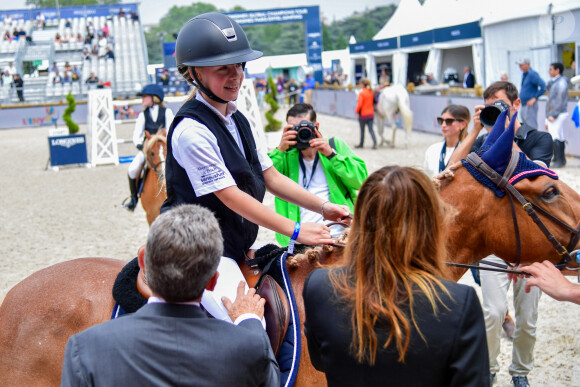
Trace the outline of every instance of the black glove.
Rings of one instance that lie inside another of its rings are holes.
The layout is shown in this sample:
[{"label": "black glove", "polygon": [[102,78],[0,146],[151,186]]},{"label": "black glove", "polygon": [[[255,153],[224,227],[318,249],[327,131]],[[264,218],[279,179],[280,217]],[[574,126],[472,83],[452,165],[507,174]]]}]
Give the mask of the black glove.
[{"label": "black glove", "polygon": [[139,144],[136,146],[139,151],[142,151],[143,147],[143,144]]}]

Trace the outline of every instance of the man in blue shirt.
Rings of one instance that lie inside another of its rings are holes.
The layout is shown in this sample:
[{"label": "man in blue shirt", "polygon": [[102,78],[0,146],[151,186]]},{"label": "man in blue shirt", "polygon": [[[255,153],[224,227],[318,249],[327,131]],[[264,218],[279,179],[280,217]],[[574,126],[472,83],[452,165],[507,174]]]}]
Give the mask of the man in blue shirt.
[{"label": "man in blue shirt", "polygon": [[544,82],[537,72],[530,68],[530,62],[529,58],[520,58],[516,63],[518,64],[523,73],[522,78],[520,92],[521,105],[519,114],[523,122],[535,129],[538,129],[537,118],[538,111],[537,100],[540,96],[544,94],[546,90],[546,86]]}]

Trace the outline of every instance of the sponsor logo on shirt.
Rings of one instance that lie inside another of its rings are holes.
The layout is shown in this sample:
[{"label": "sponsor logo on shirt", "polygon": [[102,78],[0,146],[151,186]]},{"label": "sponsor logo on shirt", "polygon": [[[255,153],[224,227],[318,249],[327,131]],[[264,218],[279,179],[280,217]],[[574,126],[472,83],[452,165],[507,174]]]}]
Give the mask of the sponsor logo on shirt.
[{"label": "sponsor logo on shirt", "polygon": [[213,184],[218,181],[225,178],[225,172],[221,170],[218,166],[214,165],[199,167],[198,170],[201,176],[201,181],[202,185],[209,185]]}]

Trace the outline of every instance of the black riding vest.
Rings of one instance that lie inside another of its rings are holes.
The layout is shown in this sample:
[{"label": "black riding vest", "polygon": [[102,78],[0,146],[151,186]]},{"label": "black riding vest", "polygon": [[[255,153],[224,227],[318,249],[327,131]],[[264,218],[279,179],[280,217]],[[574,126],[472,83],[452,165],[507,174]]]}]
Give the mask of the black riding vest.
[{"label": "black riding vest", "polygon": [[166,121],[165,123],[166,115],[165,117],[166,108],[159,106],[157,121],[153,121],[151,115],[149,106],[144,111],[145,124],[144,129],[152,135],[156,134],[160,128],[166,128]]},{"label": "black riding vest", "polygon": [[[194,99],[187,102],[181,107],[172,123],[167,136],[166,182],[167,188],[167,198],[162,207],[161,212],[183,203],[199,204],[213,211],[219,222],[224,241],[224,250],[223,255],[239,261],[245,259],[245,253],[255,241],[259,226],[247,220],[230,209],[221,202],[214,193],[201,196],[197,196],[185,171],[174,158],[172,150],[172,136],[176,125],[185,117],[191,118],[205,125],[214,135],[217,139],[218,145],[226,166],[233,177],[239,189],[261,202],[265,193],[265,182],[254,139],[249,123],[239,110],[232,115],[241,137],[246,157],[242,153],[238,145],[220,118],[215,113],[202,103]],[[211,179],[211,175],[206,178]]]}]

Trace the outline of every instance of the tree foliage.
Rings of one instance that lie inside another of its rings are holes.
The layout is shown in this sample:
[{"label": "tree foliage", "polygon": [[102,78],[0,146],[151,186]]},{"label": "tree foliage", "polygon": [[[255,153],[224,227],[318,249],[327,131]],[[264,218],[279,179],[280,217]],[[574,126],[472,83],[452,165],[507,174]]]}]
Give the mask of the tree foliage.
[{"label": "tree foliage", "polygon": [[[322,25],[323,50],[329,50],[344,49],[348,47],[348,40],[352,34],[358,41],[370,40],[388,21],[396,9],[396,5],[392,4],[356,13],[342,20]],[[299,53],[305,52],[305,36],[304,23],[298,22],[252,26],[243,27],[253,49],[262,51],[266,55],[279,55]],[[218,9],[212,4],[198,2],[187,6],[174,6],[169,11],[160,21],[158,25],[151,27],[145,34],[149,56],[149,63],[161,63],[163,60],[162,56],[161,37],[167,42],[174,41],[179,29],[190,19],[202,13],[209,12],[229,12],[226,10]],[[237,6],[230,11],[244,11],[243,7]],[[30,1],[50,1],[48,0],[26,0]],[[80,0],[67,0],[71,1],[82,1]]]},{"label": "tree foliage", "polygon": [[265,113],[265,116],[268,122],[268,123],[265,127],[265,132],[271,132],[280,130],[283,124],[273,116],[279,109],[279,105],[277,102],[277,90],[276,85],[271,74],[270,74],[268,78],[268,86],[269,92],[265,96],[265,100],[270,106],[270,110]]},{"label": "tree foliage", "polygon": [[76,109],[76,102],[74,98],[70,92],[69,92],[66,98],[68,102],[68,106],[65,110],[63,115],[63,119],[65,122],[69,130],[69,134],[76,134],[79,130],[79,126],[73,120],[71,116]]}]

